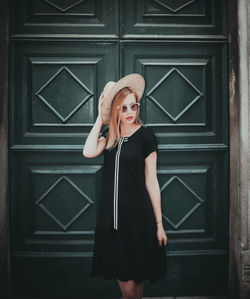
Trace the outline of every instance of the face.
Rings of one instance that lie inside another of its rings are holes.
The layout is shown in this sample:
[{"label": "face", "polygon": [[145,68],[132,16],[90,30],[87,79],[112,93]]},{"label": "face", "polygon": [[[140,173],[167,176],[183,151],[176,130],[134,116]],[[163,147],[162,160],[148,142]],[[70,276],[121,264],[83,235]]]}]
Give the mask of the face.
[{"label": "face", "polygon": [[[122,106],[126,106],[127,106],[127,108],[125,112],[121,112],[121,122],[123,122],[125,124],[130,124],[134,123],[136,117],[137,111],[134,111],[133,111],[131,106],[129,106],[133,103],[136,103],[136,99],[134,95],[134,94],[131,93],[127,95],[122,104]],[[124,109],[121,107],[122,111]],[[139,107],[137,107],[137,109],[138,111]]]}]

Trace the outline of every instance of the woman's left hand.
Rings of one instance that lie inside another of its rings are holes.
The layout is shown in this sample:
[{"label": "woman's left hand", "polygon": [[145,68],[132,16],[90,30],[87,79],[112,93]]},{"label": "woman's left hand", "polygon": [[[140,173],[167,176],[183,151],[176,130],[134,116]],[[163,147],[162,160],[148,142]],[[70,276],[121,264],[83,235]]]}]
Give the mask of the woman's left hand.
[{"label": "woman's left hand", "polygon": [[159,245],[160,247],[162,244],[162,240],[163,242],[166,247],[167,241],[167,237],[164,230],[163,226],[162,225],[158,227],[157,228],[157,237]]}]

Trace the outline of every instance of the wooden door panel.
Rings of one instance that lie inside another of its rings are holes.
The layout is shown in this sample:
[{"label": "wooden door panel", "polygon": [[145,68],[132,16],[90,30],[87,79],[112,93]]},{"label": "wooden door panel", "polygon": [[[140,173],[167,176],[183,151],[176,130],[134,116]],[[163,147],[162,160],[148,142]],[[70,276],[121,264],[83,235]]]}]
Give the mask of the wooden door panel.
[{"label": "wooden door panel", "polygon": [[227,96],[227,64],[226,60],[227,46],[225,42],[166,42],[166,41],[151,43],[144,42],[122,41],[123,69],[123,73],[137,72],[142,73],[146,80],[146,86],[144,95],[141,101],[141,110],[142,116],[147,125],[154,127],[159,134],[159,138],[165,144],[188,144],[192,146],[199,144],[206,144],[207,147],[212,146],[222,148],[226,148],[228,143],[228,133],[225,129],[227,126],[228,109]]},{"label": "wooden door panel", "polygon": [[164,38],[177,38],[181,37],[190,38],[227,38],[226,0],[219,1],[213,0],[141,0],[137,1],[129,0],[123,0],[122,3],[122,26],[122,34],[123,38],[135,38],[139,39],[144,38],[151,38],[155,39]]},{"label": "wooden door panel", "polygon": [[11,34],[14,36],[40,35],[40,37],[46,37],[52,34],[55,38],[62,37],[82,36],[86,38],[101,37],[111,38],[118,37],[119,31],[119,22],[118,1],[112,0],[91,1],[89,0],[22,0],[24,1],[14,0],[12,3],[12,14],[16,17],[12,18],[11,29]]},{"label": "wooden door panel", "polygon": [[[11,142],[14,147],[21,144],[48,144],[52,146],[60,144],[82,144],[82,132],[87,134],[95,121],[98,111],[98,100],[105,82],[118,77],[119,69],[110,67],[114,60],[118,60],[118,44],[115,42],[109,42],[99,47],[98,43],[88,42],[30,42],[14,41],[12,51],[12,72],[13,76],[12,85],[13,102],[12,106],[11,115],[14,124]],[[15,122],[14,119],[19,119],[19,122]]]},{"label": "wooden door panel", "polygon": [[[98,211],[98,201],[99,197],[100,181],[102,170],[102,157],[96,160],[94,164],[89,163],[84,159],[79,151],[55,152],[51,150],[47,152],[42,151],[32,152],[22,150],[12,153],[11,171],[17,175],[13,183],[11,189],[11,195],[18,200],[13,203],[12,222],[12,255],[23,255],[33,257],[34,253],[37,257],[42,257],[45,251],[56,256],[62,253],[73,254],[73,253],[88,254],[92,251],[95,222]],[[14,213],[18,210],[18,214]]]},{"label": "wooden door panel", "polygon": [[227,255],[228,243],[228,235],[227,231],[228,219],[228,209],[227,204],[228,196],[228,192],[226,188],[228,176],[228,156],[225,151],[193,150],[166,149],[160,145],[160,153],[158,159],[158,177],[161,191],[163,220],[166,231],[169,236],[168,252],[170,255],[174,252],[182,251],[182,255],[187,250],[202,250],[206,250],[213,255],[217,253]]}]

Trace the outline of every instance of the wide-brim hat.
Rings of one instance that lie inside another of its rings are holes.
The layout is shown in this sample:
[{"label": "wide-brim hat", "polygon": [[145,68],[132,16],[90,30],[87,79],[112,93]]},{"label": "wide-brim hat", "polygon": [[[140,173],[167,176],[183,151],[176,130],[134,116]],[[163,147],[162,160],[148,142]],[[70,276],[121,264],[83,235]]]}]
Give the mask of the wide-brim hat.
[{"label": "wide-brim hat", "polygon": [[128,87],[134,90],[138,98],[139,102],[143,94],[145,86],[145,81],[143,77],[139,74],[134,73],[126,76],[122,78],[118,81],[117,82],[111,81],[108,82],[105,86],[103,90],[104,96],[104,100],[101,106],[101,111],[100,111],[103,124],[108,124],[110,120],[111,112],[111,105],[114,98],[117,93],[118,92],[125,87]]}]

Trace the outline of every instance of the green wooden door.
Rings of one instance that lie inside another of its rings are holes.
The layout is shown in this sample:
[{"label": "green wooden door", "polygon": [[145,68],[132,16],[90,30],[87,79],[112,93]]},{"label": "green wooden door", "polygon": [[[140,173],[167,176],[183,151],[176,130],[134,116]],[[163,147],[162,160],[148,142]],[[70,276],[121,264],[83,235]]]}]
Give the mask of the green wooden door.
[{"label": "green wooden door", "polygon": [[229,153],[228,132],[229,126],[227,72],[227,12],[226,1],[204,0],[99,0],[13,0],[11,7],[10,52],[10,88],[9,115],[11,256],[12,293],[18,297],[44,297],[115,298],[121,296],[117,282],[105,281],[101,278],[91,279],[90,272],[94,232],[102,171],[103,155],[95,159],[88,159],[81,156],[84,142],[97,117],[99,95],[108,80],[117,80],[124,75],[134,72],[142,74],[146,80],[145,92],[141,102],[141,117],[145,125],[153,128],[159,143],[158,176],[161,190],[164,227],[168,236],[167,254],[168,264],[166,280],[154,286],[145,285],[144,296],[190,295],[223,294],[226,289],[228,258],[228,159]]}]

